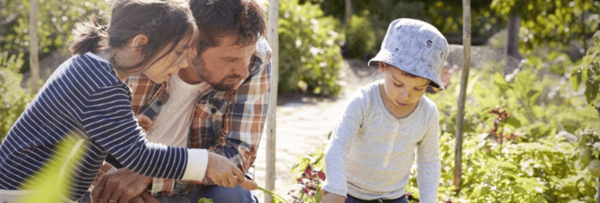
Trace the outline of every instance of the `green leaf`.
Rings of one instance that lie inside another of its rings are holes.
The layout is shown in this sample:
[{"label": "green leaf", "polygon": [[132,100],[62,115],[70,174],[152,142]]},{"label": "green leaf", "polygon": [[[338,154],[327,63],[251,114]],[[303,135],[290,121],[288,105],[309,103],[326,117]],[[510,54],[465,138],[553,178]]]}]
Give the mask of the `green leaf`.
[{"label": "green leaf", "polygon": [[63,202],[70,188],[72,177],[74,175],[73,171],[83,156],[85,148],[85,140],[75,137],[75,139],[66,139],[60,142],[57,148],[58,150],[52,159],[52,161],[48,161],[46,165],[40,171],[35,177],[30,177],[30,181],[25,181],[27,184],[22,188],[25,190],[31,190],[36,192],[36,195],[33,195],[25,197],[19,202],[32,203],[43,202],[56,203]]},{"label": "green leaf", "polygon": [[211,199],[207,198],[202,198],[200,199],[199,199],[198,203],[213,203],[215,202]]},{"label": "green leaf", "polygon": [[586,88],[584,94],[586,99],[588,103],[592,103],[593,100],[597,97],[600,86],[600,80],[592,81],[588,80],[588,81],[586,84]]},{"label": "green leaf", "polygon": [[521,127],[521,121],[519,119],[514,116],[509,116],[506,121],[506,124],[513,126],[514,128],[518,128]]},{"label": "green leaf", "polygon": [[505,91],[509,89],[509,85],[504,78],[500,73],[496,73],[494,76],[494,83],[499,87],[501,91]]}]

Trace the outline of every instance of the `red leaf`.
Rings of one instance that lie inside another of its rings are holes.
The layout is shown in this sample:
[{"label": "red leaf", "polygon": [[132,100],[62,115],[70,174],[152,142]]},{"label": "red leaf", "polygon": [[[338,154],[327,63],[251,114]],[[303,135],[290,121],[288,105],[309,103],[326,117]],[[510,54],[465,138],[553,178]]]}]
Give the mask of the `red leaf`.
[{"label": "red leaf", "polygon": [[318,171],[317,173],[320,179],[324,181],[325,179],[325,173],[321,171]]}]

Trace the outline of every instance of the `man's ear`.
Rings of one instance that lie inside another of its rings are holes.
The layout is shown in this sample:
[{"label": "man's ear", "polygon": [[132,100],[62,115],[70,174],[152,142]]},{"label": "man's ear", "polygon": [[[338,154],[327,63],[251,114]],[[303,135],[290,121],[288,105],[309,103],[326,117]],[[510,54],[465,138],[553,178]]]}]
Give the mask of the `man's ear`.
[{"label": "man's ear", "polygon": [[128,45],[132,47],[141,47],[147,44],[149,39],[148,38],[146,35],[142,34],[138,34],[129,41]]}]

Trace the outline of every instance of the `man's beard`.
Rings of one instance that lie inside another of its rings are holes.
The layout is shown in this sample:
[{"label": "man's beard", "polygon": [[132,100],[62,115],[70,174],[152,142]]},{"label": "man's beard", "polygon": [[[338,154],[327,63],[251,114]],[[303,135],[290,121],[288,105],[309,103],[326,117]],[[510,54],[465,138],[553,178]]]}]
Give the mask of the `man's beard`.
[{"label": "man's beard", "polygon": [[224,80],[225,81],[229,79],[236,79],[241,77],[237,75],[231,75],[224,78],[220,81],[219,82],[215,82],[211,81],[209,76],[204,70],[206,69],[206,65],[204,60],[200,57],[193,60],[192,59],[193,66],[194,64],[194,69],[198,75],[201,79],[209,84],[216,90],[221,91],[225,91],[229,90],[233,88],[237,88],[239,83],[238,82],[230,84],[224,84]]}]

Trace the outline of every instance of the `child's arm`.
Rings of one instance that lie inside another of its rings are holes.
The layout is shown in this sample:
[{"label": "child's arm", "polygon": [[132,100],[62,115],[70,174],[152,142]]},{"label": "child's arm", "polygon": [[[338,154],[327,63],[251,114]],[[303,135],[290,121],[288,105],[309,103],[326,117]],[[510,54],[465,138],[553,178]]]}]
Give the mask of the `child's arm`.
[{"label": "child's arm", "polygon": [[325,163],[326,181],[324,185],[323,190],[327,191],[330,195],[338,195],[345,197],[347,193],[346,169],[345,167],[346,155],[349,150],[351,141],[357,134],[361,125],[366,107],[363,96],[362,92],[358,92],[351,98],[350,102],[334,127],[330,140],[326,148],[325,155]]},{"label": "child's arm", "polygon": [[430,120],[424,137],[421,141],[417,149],[417,180],[419,188],[420,198],[421,202],[437,202],[438,189],[441,172],[440,173],[441,167],[439,153],[439,119],[437,111],[435,109],[435,113]]},{"label": "child's arm", "polygon": [[347,197],[339,195],[335,194],[326,192],[328,191],[322,190],[323,194],[323,199],[322,197],[321,203],[344,203],[346,198]]},{"label": "child's arm", "polygon": [[[131,104],[129,95],[125,88],[113,86],[108,86],[98,89],[86,100],[81,119],[81,123],[91,141],[96,145],[114,156],[119,162],[132,171],[146,176],[173,179],[192,180],[200,181],[206,176],[210,177],[217,185],[234,186],[243,181],[243,175],[240,170],[225,158],[209,152],[204,149],[195,149],[177,148],[149,142],[145,139],[141,128],[137,123],[131,110]],[[235,176],[239,181],[230,178]]]}]

